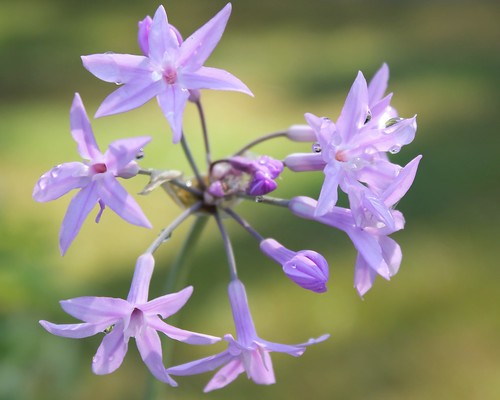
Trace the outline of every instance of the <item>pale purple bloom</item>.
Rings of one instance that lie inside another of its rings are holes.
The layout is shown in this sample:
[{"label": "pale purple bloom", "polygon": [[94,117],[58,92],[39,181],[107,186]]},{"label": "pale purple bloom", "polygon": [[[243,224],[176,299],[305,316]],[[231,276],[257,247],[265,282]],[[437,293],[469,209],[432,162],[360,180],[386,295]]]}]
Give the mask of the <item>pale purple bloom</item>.
[{"label": "pale purple bloom", "polygon": [[327,213],[319,215],[315,212],[317,205],[315,200],[305,197],[296,197],[291,200],[289,208],[294,214],[303,218],[312,219],[344,231],[349,236],[358,252],[355,268],[354,279],[354,284],[360,296],[364,295],[372,286],[377,274],[388,280],[398,272],[402,257],[400,246],[392,239],[387,236],[403,228],[405,222],[402,214],[398,211],[392,209],[395,203],[399,201],[410,187],[414,179],[421,156],[418,156],[402,169],[396,178],[380,197],[384,207],[390,210],[392,226],[388,226],[373,216],[371,210],[364,208],[354,211],[339,207],[333,207]]},{"label": "pale purple bloom", "polygon": [[281,264],[286,275],[294,282],[298,285],[304,288],[318,293],[322,293],[327,291],[326,283],[329,278],[329,270],[327,262],[323,256],[315,251],[307,250],[296,252],[289,250],[272,238],[268,238],[260,241],[260,247],[263,253],[278,263]]},{"label": "pale purple bloom", "polygon": [[215,355],[167,369],[167,372],[173,375],[191,375],[214,370],[222,366],[205,387],[204,392],[221,388],[232,382],[240,374],[246,371],[248,378],[259,384],[271,384],[275,383],[274,371],[269,353],[272,351],[290,354],[297,357],[303,354],[306,346],[324,341],[330,336],[324,335],[317,339],[311,339],[306,343],[295,345],[287,345],[265,341],[258,336],[251,316],[244,286],[239,280],[232,280],[228,287],[228,292],[237,334],[237,341],[229,333],[223,337],[228,343],[228,349]]},{"label": "pale purple bloom", "polygon": [[[371,207],[376,210],[380,202],[377,200],[381,191],[385,189],[395,177],[400,167],[389,162],[385,152],[396,152],[414,139],[416,128],[416,118],[399,120],[388,126],[385,125],[389,116],[396,115],[390,104],[391,95],[381,98],[387,84],[388,70],[385,64],[374,78],[369,88],[361,71],[352,86],[341,113],[336,123],[326,118],[320,118],[312,114],[305,114],[306,120],[316,134],[317,144],[313,153],[288,155],[285,160],[287,167],[294,171],[323,170],[325,178],[318,200],[318,205],[315,211],[318,216],[327,213],[336,204],[338,197],[338,186],[349,195],[349,200],[352,201],[352,189],[367,185],[367,191],[374,192],[366,197],[367,201],[374,200],[378,203]],[[377,216],[382,220],[387,217],[388,211],[382,210],[382,214]]]},{"label": "pale purple bloom", "polygon": [[33,197],[37,202],[46,202],[56,199],[74,189],[82,189],[72,198],[62,223],[59,238],[60,251],[63,255],[78,233],[84,220],[97,203],[102,207],[96,219],[97,223],[106,205],[128,222],[140,226],[151,228],[150,223],[134,199],[126,191],[115,177],[130,178],[138,173],[139,167],[135,159],[141,148],[151,141],[151,137],[139,137],[117,140],[111,143],[107,151],[103,155],[98,147],[94,137],[92,129],[80,96],[76,92],[70,112],[70,122],[72,138],[77,142],[77,149],[82,158],[89,160],[82,162],[73,162],[60,164],[41,176],[34,188]]},{"label": "pale purple bloom", "polygon": [[139,45],[146,56],[140,56],[125,54],[96,54],[82,57],[84,66],[97,77],[105,81],[124,85],[109,95],[96,112],[96,117],[100,117],[128,111],[138,107],[155,97],[173,132],[173,142],[177,143],[182,137],[182,123],[184,108],[192,90],[203,89],[230,90],[243,92],[253,96],[250,90],[236,77],[224,70],[202,66],[218,43],[226,26],[231,10],[231,5],[229,2],[219,13],[180,44],[180,37],[168,22],[166,13],[162,5],[158,8],[150,25],[147,19],[139,25]]},{"label": "pale purple bloom", "polygon": [[161,343],[157,331],[162,332],[172,339],[191,344],[203,345],[218,342],[220,338],[179,329],[164,322],[161,318],[165,319],[174,314],[182,308],[191,295],[193,290],[192,285],[178,292],[170,294],[148,301],[149,286],[154,266],[154,258],[149,252],[138,258],[134,275],[127,300],[117,298],[99,297],[81,297],[59,302],[67,313],[85,322],[74,324],[55,324],[45,321],[40,321],[41,325],[52,334],[70,338],[82,338],[92,336],[101,332],[106,333],[93,360],[92,368],[94,373],[98,375],[113,373],[121,364],[127,351],[129,339],[134,336],[139,351],[144,362],[156,378],[173,386],[177,386],[176,382],[168,375],[163,364]]}]

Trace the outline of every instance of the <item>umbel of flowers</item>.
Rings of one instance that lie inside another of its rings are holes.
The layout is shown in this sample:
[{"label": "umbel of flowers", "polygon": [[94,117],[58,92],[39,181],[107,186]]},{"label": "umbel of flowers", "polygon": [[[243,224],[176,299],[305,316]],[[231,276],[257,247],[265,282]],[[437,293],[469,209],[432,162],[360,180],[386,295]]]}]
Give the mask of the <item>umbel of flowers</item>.
[{"label": "umbel of flowers", "polygon": [[[38,202],[52,201],[76,188],[61,226],[59,241],[60,252],[63,256],[76,237],[90,211],[99,204],[98,223],[106,206],[132,225],[153,228],[138,204],[119,181],[145,175],[151,178],[141,194],[147,194],[160,187],[166,190],[182,209],[180,215],[166,227],[137,260],[127,299],[104,297],[80,297],[60,302],[66,313],[84,322],[73,324],[40,323],[50,333],[63,337],[82,338],[98,334],[104,335],[91,366],[95,374],[107,374],[117,370],[124,358],[132,336],[144,362],[156,378],[173,386],[177,385],[171,375],[190,375],[219,369],[204,389],[210,391],[227,385],[243,372],[257,384],[273,384],[275,380],[270,353],[278,352],[300,357],[309,345],[323,342],[329,334],[295,345],[272,343],[259,337],[251,315],[244,285],[239,279],[232,247],[221,217],[226,216],[240,225],[256,240],[255,247],[281,266],[285,275],[302,288],[319,293],[326,292],[329,270],[326,259],[315,250],[290,250],[273,238],[264,238],[233,210],[242,199],[288,209],[291,215],[314,220],[346,232],[357,251],[354,273],[354,286],[361,297],[371,289],[378,274],[388,280],[398,271],[402,258],[401,248],[389,235],[404,228],[403,214],[393,208],[412,186],[421,156],[417,156],[404,167],[390,162],[390,155],[413,141],[416,130],[416,117],[402,118],[391,105],[392,94],[386,94],[389,70],[384,63],[368,84],[362,72],[358,72],[340,114],[335,120],[306,113],[305,123],[260,137],[225,158],[212,160],[200,89],[228,90],[253,95],[245,84],[225,70],[203,65],[221,38],[231,11],[231,4],[227,4],[221,11],[185,40],[174,26],[170,25],[163,5],[158,8],[153,18],[147,17],[139,22],[138,42],[143,55],[106,53],[82,56],[83,66],[99,79],[121,85],[103,101],[96,113],[95,118],[129,111],[155,98],[173,133],[173,144],[180,143],[195,176],[187,181],[181,172],[174,170],[141,169],[138,162],[151,137],[130,137],[112,142],[104,153],[99,149],[81,98],[76,93],[70,112],[71,133],[82,160],[60,164],[41,176],[34,188],[33,197]],[[153,254],[179,225],[191,216],[210,215],[217,223],[226,252],[229,269],[228,295],[237,336],[223,335],[227,349],[215,355],[175,366],[164,366],[159,331],[174,340],[197,345],[207,345],[219,341],[218,337],[189,331],[167,324],[164,320],[180,310],[193,292],[193,286],[149,300],[148,295],[155,264]],[[297,172],[323,171],[324,179],[317,199],[298,195],[290,200],[267,196],[277,187],[277,180],[284,168]],[[196,106],[201,120],[207,170],[203,173],[194,161],[183,131],[183,112],[189,101]],[[283,161],[248,151],[258,144],[279,137],[298,142],[309,142],[309,152],[290,154]],[[338,207],[337,202],[339,189],[348,196],[349,208]]]}]

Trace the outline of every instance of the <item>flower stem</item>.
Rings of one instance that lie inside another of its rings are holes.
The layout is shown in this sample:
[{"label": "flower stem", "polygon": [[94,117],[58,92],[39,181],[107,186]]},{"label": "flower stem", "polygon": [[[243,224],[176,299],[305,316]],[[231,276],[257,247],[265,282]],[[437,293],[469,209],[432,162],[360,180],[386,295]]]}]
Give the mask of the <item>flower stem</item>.
[{"label": "flower stem", "polygon": [[211,163],[211,154],[207,128],[206,124],[206,120],[204,114],[204,113],[200,98],[195,103],[198,109],[199,114],[202,127],[205,149],[206,157],[207,169],[210,167]]},{"label": "flower stem", "polygon": [[252,141],[246,145],[234,154],[233,156],[236,156],[241,155],[246,151],[252,147],[262,142],[275,138],[285,136],[287,135],[287,132],[283,131],[279,131],[277,132],[271,133],[263,136]]},{"label": "flower stem", "polygon": [[201,189],[203,190],[207,189],[204,181],[193,158],[185,137],[185,136],[183,132],[181,139],[181,144],[186,157],[199,183]]},{"label": "flower stem", "polygon": [[172,232],[189,216],[201,208],[202,204],[203,204],[201,200],[192,206],[183,211],[171,224],[166,227],[149,247],[146,252],[153,254],[164,241],[168,239]]},{"label": "flower stem", "polygon": [[242,226],[253,236],[255,237],[257,241],[261,242],[263,238],[247,221],[242,218],[232,210],[229,208],[224,208],[223,210],[234,219]]},{"label": "flower stem", "polygon": [[228,260],[229,268],[230,272],[231,280],[232,281],[237,279],[237,272],[234,254],[230,240],[226,230],[223,225],[219,213],[215,210],[214,216],[218,225],[222,238],[225,248]]},{"label": "flower stem", "polygon": [[245,193],[237,193],[236,196],[239,197],[255,201],[255,202],[260,203],[267,204],[288,208],[288,204],[290,203],[290,200],[286,199],[277,198],[266,196],[252,196]]}]

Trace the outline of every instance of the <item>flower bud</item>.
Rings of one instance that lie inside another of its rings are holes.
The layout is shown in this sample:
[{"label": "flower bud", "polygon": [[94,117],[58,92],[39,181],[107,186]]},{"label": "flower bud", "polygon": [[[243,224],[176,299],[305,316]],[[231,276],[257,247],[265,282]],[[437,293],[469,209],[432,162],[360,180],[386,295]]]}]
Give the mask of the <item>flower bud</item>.
[{"label": "flower bud", "polygon": [[138,38],[139,46],[141,50],[146,57],[149,56],[149,44],[148,40],[149,36],[149,31],[152,23],[152,19],[148,14],[143,20],[138,22]]},{"label": "flower bud", "polygon": [[316,135],[313,129],[308,125],[292,125],[286,130],[286,135],[290,140],[298,142],[316,142]]},{"label": "flower bud", "polygon": [[284,162],[287,168],[294,172],[317,171],[324,170],[326,164],[323,158],[321,153],[294,153],[287,156]]},{"label": "flower bud", "polygon": [[260,247],[264,254],[281,264],[285,273],[293,282],[306,289],[319,293],[327,291],[326,283],[329,278],[329,270],[327,262],[322,255],[314,251],[306,250],[294,252],[284,247],[274,239],[268,238],[260,242]]},{"label": "flower bud", "polygon": [[271,192],[275,190],[278,184],[268,174],[261,171],[258,171],[254,174],[253,178],[249,183],[246,190],[247,193],[252,196],[262,196]]}]

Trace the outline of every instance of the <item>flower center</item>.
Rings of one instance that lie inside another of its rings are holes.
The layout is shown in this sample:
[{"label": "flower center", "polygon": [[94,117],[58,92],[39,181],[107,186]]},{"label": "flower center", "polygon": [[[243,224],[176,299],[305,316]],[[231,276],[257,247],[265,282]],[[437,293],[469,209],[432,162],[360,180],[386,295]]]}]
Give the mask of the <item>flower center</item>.
[{"label": "flower center", "polygon": [[177,77],[176,70],[171,68],[169,68],[164,71],[163,76],[164,80],[169,84],[175,84],[177,81]]},{"label": "flower center", "polygon": [[97,174],[100,173],[105,173],[107,170],[106,164],[102,163],[97,163],[92,166],[93,171]]},{"label": "flower center", "polygon": [[340,150],[335,154],[335,158],[337,161],[344,162],[348,161],[348,155],[346,151],[344,150]]}]

